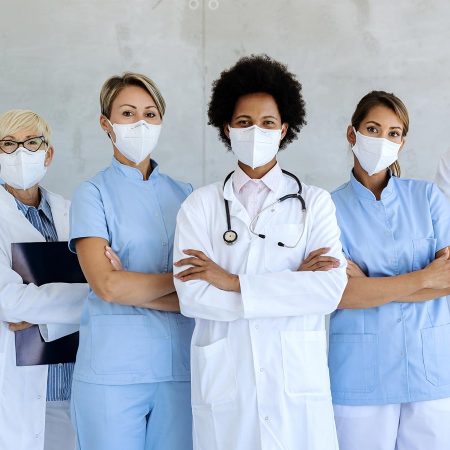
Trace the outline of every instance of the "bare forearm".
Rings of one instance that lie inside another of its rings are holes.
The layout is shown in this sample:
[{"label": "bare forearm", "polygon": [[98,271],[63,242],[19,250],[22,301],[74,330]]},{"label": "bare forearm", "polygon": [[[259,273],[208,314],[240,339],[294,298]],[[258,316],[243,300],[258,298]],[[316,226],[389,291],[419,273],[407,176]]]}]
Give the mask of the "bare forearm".
[{"label": "bare forearm", "polygon": [[450,295],[450,289],[434,289],[424,288],[414,293],[396,300],[398,302],[418,302],[436,299],[437,298]]},{"label": "bare forearm", "polygon": [[338,308],[341,309],[364,309],[379,306],[403,298],[413,295],[425,288],[425,281],[422,271],[419,271],[397,276],[385,277],[351,277],[348,281],[347,285]]},{"label": "bare forearm", "polygon": [[173,293],[175,290],[173,282],[173,276],[171,273],[157,274],[147,274],[134,272],[116,271],[112,271],[106,275],[102,284],[98,286],[99,292],[95,293],[108,302],[137,306],[143,306],[163,297]]},{"label": "bare forearm", "polygon": [[180,308],[178,296],[176,292],[169,294],[164,296],[150,301],[144,302],[139,305],[134,305],[150,309],[162,311],[176,312],[180,312]]}]

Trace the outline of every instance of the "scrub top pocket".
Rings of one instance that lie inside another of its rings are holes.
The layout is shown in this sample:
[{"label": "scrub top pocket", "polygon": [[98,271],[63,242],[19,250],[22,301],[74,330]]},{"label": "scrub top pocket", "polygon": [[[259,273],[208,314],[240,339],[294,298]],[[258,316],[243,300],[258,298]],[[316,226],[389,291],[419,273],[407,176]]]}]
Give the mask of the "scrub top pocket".
[{"label": "scrub top pocket", "polygon": [[450,324],[440,326],[421,329],[423,350],[423,356],[426,375],[427,380],[432,384],[436,386],[442,386],[450,384],[450,372],[449,368],[450,354],[450,348],[449,344],[450,340]]},{"label": "scrub top pocket", "polygon": [[367,393],[371,392],[376,388],[377,382],[378,354],[378,340],[376,334],[331,334],[329,342],[329,362],[332,392],[341,393]]},{"label": "scrub top pocket", "polygon": [[326,335],[326,331],[283,331],[281,335],[282,354],[285,389],[286,393],[290,395],[325,395],[329,394],[330,385],[327,362]]},{"label": "scrub top pocket", "polygon": [[432,238],[423,238],[421,239],[415,239],[412,241],[413,245],[413,252],[412,271],[422,270],[425,267],[435,259],[436,247],[437,240]]},{"label": "scrub top pocket", "polygon": [[172,367],[171,355],[164,351],[167,347],[165,344],[170,337],[161,335],[154,336],[149,318],[143,315],[98,315],[91,318],[92,336],[92,356],[91,365],[95,373],[103,375],[130,374],[141,375],[151,373],[157,378],[170,376]]}]

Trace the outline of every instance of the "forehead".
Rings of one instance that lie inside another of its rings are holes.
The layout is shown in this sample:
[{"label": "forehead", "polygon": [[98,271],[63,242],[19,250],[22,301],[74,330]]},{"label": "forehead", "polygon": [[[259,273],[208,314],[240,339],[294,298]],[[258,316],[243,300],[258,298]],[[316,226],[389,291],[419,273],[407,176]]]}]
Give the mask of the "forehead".
[{"label": "forehead", "polygon": [[379,123],[381,125],[389,127],[398,127],[403,128],[403,123],[393,110],[383,105],[377,105],[370,109],[363,121],[365,123],[372,121]]},{"label": "forehead", "polygon": [[129,104],[135,106],[140,106],[145,104],[145,106],[156,106],[156,105],[151,95],[143,88],[139,86],[130,85],[132,86],[127,86],[120,90],[113,102],[113,106],[120,106],[124,104]]},{"label": "forehead", "polygon": [[5,135],[6,136],[1,136],[0,139],[5,139],[5,138],[17,141],[23,141],[31,137],[35,137],[43,135],[36,130],[37,129],[31,128],[23,128],[21,129],[15,130],[13,133]]},{"label": "forehead", "polygon": [[239,97],[236,103],[234,111],[235,116],[240,114],[255,115],[269,115],[279,117],[279,113],[278,106],[273,96],[269,94],[265,93],[253,93]]}]

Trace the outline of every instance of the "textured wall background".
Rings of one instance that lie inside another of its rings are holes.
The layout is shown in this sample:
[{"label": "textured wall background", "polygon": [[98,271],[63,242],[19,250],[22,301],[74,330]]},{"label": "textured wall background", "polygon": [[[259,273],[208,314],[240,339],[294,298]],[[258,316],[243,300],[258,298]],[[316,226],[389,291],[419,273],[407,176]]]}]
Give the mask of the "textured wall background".
[{"label": "textured wall background", "polygon": [[220,179],[233,167],[234,159],[217,140],[216,131],[206,125],[206,109],[211,83],[222,70],[244,55],[263,52],[283,61],[296,73],[303,84],[308,113],[308,123],[297,140],[279,157],[284,166],[297,173],[305,182],[331,189],[347,180],[351,158],[345,138],[345,130],[357,101],[369,90],[382,89],[394,92],[404,100],[411,114],[411,129],[401,162],[405,176],[433,179],[439,155],[450,147],[449,127],[450,109],[450,2],[427,0],[279,0],[271,2],[260,0],[15,0],[3,0],[1,7],[0,48],[0,111],[15,108],[31,108],[46,117],[53,127],[56,158],[44,184],[70,197],[76,185],[109,163],[112,148],[98,124],[98,93],[103,82],[108,76],[128,70],[142,71],[159,83],[169,105],[159,146],[154,156],[164,171],[198,186]]}]

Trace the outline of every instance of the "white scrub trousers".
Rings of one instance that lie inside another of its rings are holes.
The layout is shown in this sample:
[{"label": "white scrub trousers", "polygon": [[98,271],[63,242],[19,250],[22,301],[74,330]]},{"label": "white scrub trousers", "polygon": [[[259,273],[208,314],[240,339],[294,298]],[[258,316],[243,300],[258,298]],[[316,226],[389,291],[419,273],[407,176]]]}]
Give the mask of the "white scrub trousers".
[{"label": "white scrub trousers", "polygon": [[47,401],[46,406],[45,437],[44,444],[44,450],[75,450],[76,446],[75,434],[70,417],[70,401]]},{"label": "white scrub trousers", "polygon": [[340,450],[450,450],[450,398],[437,400],[399,404],[363,406],[334,405],[335,420]]}]

